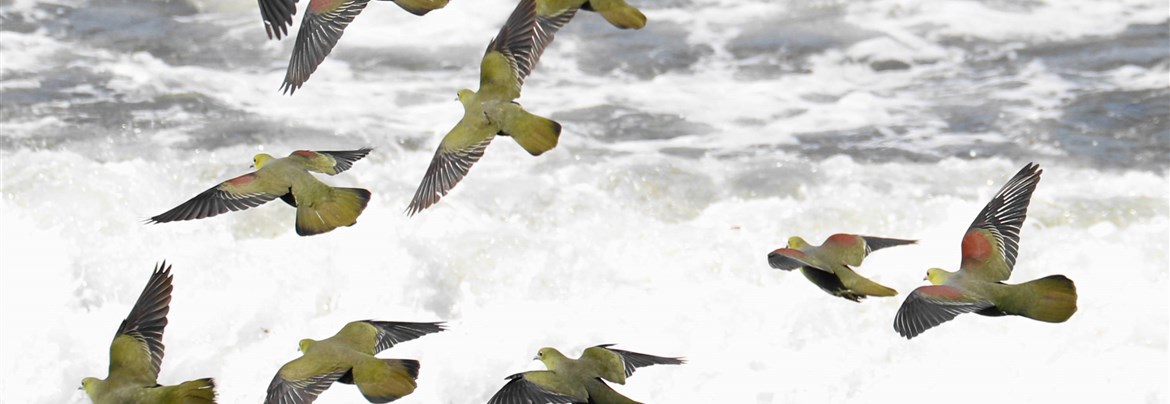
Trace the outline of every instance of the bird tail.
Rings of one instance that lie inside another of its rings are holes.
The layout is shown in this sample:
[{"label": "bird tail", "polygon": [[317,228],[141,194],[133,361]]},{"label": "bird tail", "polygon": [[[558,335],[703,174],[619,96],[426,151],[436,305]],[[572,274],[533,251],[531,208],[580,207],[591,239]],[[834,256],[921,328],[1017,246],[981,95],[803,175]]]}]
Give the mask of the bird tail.
[{"label": "bird tail", "polygon": [[[850,291],[859,294],[869,296],[893,296],[897,295],[897,291],[893,289],[877,283],[858,274],[848,267],[841,266],[834,269],[834,272],[840,280],[842,285]],[[850,297],[841,296],[848,299]]]},{"label": "bird tail", "polygon": [[367,206],[371,195],[368,190],[357,188],[329,188],[320,199],[312,201],[299,201],[297,208],[296,230],[298,235],[306,236],[324,233],[341,226],[350,226],[356,223],[357,218]]},{"label": "bird tail", "polygon": [[1077,310],[1077,295],[1074,282],[1063,275],[1054,275],[1017,285],[1009,285],[1012,301],[997,305],[1000,309],[1009,314],[1021,315],[1035,320],[1054,323],[1064,322],[1072,316]]},{"label": "bird tail", "polygon": [[181,404],[216,404],[215,382],[210,378],[204,378],[185,382],[173,387],[170,395],[171,399],[165,402]]},{"label": "bird tail", "polygon": [[555,147],[558,141],[561,130],[561,125],[555,121],[526,112],[519,104],[510,103],[501,107],[499,119],[501,129],[499,133],[511,137],[533,156],[537,156]]},{"label": "bird tail", "polygon": [[395,3],[408,12],[418,16],[424,15],[433,10],[445,7],[449,0],[394,0]]},{"label": "bird tail", "polygon": [[415,390],[420,364],[417,360],[399,359],[382,359],[374,358],[362,362],[353,368],[353,380],[367,400],[373,403],[385,403],[393,401],[410,394]]},{"label": "bird tail", "polygon": [[583,8],[597,12],[610,23],[614,26],[621,29],[640,29],[645,26],[647,19],[645,15],[639,10],[631,6],[624,1],[620,0],[608,1],[600,7],[593,5],[593,1],[587,2]]}]

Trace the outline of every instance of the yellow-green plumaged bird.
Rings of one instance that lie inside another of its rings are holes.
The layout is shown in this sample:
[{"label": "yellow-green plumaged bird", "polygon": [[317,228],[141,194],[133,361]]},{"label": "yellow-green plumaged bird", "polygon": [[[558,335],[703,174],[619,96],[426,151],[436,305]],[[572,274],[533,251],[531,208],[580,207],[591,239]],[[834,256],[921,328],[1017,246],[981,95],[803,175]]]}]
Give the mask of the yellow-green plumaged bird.
[{"label": "yellow-green plumaged bird", "polygon": [[297,209],[295,229],[298,235],[306,236],[324,233],[341,226],[351,226],[366,207],[371,195],[368,190],[357,188],[338,188],[327,185],[316,179],[309,171],[335,175],[349,169],[353,163],[367,155],[373,149],[365,148],[351,151],[318,151],[298,150],[283,158],[275,158],[267,154],[254,155],[253,164],[256,171],[225,181],[203,192],[173,209],[149,219],[147,223],[160,223],[207,218],[231,211],[238,211],[257,206],[278,198]]},{"label": "yellow-green plumaged bird", "polygon": [[121,323],[110,347],[110,364],[107,379],[89,377],[82,379],[82,387],[94,404],[211,404],[216,402],[215,384],[212,378],[198,379],[171,386],[160,385],[157,380],[164,353],[163,335],[167,322],[172,289],[171,267],[164,262],[156,266],[146,286],[128,315]]},{"label": "yellow-green plumaged bird", "polygon": [[550,15],[571,9],[579,9],[596,12],[614,26],[623,29],[639,29],[645,26],[647,18],[641,11],[622,0],[537,0],[541,15]]},{"label": "yellow-green plumaged bird", "polygon": [[[366,6],[369,0],[310,0],[294,45],[293,51],[281,91],[290,95],[303,85],[320,64],[330,53],[342,35],[344,30]],[[287,34],[296,12],[296,0],[258,0],[261,13],[269,39],[280,39]],[[405,10],[415,15],[422,16],[433,10],[445,7],[450,0],[391,0]]]},{"label": "yellow-green plumaged bird", "polygon": [[554,348],[541,348],[534,359],[543,362],[548,370],[542,371],[530,371],[512,375],[507,377],[508,382],[489,400],[488,404],[556,403],[633,404],[638,403],[622,395],[608,386],[605,381],[622,384],[639,368],[654,365],[676,365],[686,363],[684,358],[662,357],[609,348],[613,344],[607,344],[586,348],[578,359],[570,359]]},{"label": "yellow-green plumaged bird", "polygon": [[336,335],[323,340],[302,339],[299,344],[302,356],[287,363],[281,367],[268,387],[265,404],[303,404],[312,402],[335,382],[354,384],[368,401],[375,403],[387,403],[411,394],[415,389],[420,367],[419,361],[410,359],[383,359],[373,356],[397,344],[446,329],[441,322],[429,323],[394,322],[364,320],[347,323]]},{"label": "yellow-green plumaged bird", "polygon": [[873,251],[889,247],[916,243],[912,240],[885,238],[847,234],[835,234],[828,237],[821,246],[812,246],[800,237],[791,237],[786,248],[777,249],[767,255],[769,263],[773,268],[790,271],[798,269],[809,280],[829,294],[856,302],[868,296],[893,296],[897,294],[895,290],[872,281],[856,273],[852,267],[860,266],[864,258]]},{"label": "yellow-green plumaged bird", "polygon": [[1066,321],[1076,312],[1077,293],[1073,281],[1062,275],[1054,275],[1020,284],[1013,285],[1002,283],[1010,277],[1018,255],[1020,232],[1025,219],[1032,194],[1038,183],[1042,172],[1036,164],[1030,163],[1017,173],[982,210],[962,238],[960,268],[956,273],[937,268],[928,269],[926,279],[933,285],[919,287],[908,296],[896,315],[893,327],[900,335],[909,339],[960,314],[972,312],[987,316],[1017,315],[1045,322],[1058,323]]},{"label": "yellow-green plumaged bird", "polygon": [[458,98],[465,110],[463,117],[442,139],[417,191],[406,209],[407,215],[413,215],[435,204],[466,176],[472,165],[482,157],[488,145],[497,135],[510,136],[531,155],[537,156],[555,147],[561,130],[561,125],[552,120],[529,113],[513,100],[519,98],[522,84],[557,31],[576,14],[575,7],[553,15],[538,14],[536,0],[522,0],[494,39],[489,44],[481,63],[479,91],[458,90]]}]

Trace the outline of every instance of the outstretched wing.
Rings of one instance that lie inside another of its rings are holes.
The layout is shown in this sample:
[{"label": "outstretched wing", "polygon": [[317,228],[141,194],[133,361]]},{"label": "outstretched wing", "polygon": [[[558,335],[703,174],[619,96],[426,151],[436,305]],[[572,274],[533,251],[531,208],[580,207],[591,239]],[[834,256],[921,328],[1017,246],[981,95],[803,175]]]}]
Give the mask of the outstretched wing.
[{"label": "outstretched wing", "polygon": [[[508,383],[489,399],[488,404],[542,404],[553,403],[560,404],[579,403],[585,400],[574,400],[573,397],[548,390],[537,384],[541,379],[542,374],[547,380],[556,377],[547,371],[532,371],[513,375],[507,377]],[[583,395],[587,397],[587,393],[580,391]]]},{"label": "outstretched wing", "polygon": [[253,172],[225,181],[218,185],[203,192],[175,208],[147,220],[148,223],[160,223],[207,218],[231,211],[238,211],[261,205],[288,193],[288,187],[273,182],[261,180],[257,173]]},{"label": "outstretched wing", "polygon": [[914,240],[908,240],[874,237],[838,233],[828,237],[819,249],[831,256],[842,264],[855,267],[860,266],[865,258],[873,251],[889,247],[914,243]]},{"label": "outstretched wing", "polygon": [[820,267],[809,262],[810,261],[806,254],[800,250],[789,248],[780,248],[768,254],[768,261],[771,267],[778,269],[789,271],[805,267],[813,268],[828,273],[833,273],[830,269]]},{"label": "outstretched wing", "polygon": [[303,84],[329,54],[342,35],[344,30],[364,8],[370,0],[312,0],[309,5],[297,37],[284,81],[280,89],[284,93],[291,95]]},{"label": "outstretched wing", "polygon": [[466,176],[472,165],[482,157],[487,147],[495,136],[495,133],[478,131],[465,119],[459,122],[442,140],[412,200],[406,209],[406,213],[411,216],[435,204]]},{"label": "outstretched wing", "polygon": [[903,337],[910,339],[920,334],[926,330],[953,319],[960,314],[980,311],[993,306],[990,302],[970,297],[958,289],[944,285],[920,286],[908,296],[896,315],[893,328]]},{"label": "outstretched wing", "polygon": [[307,170],[314,171],[331,175],[335,175],[345,171],[352,167],[353,163],[365,157],[373,149],[368,147],[362,149],[347,151],[320,151],[298,150],[290,154],[289,158]]},{"label": "outstretched wing", "polygon": [[266,31],[269,39],[280,39],[288,33],[288,28],[293,22],[293,16],[296,12],[296,0],[257,0],[265,26]]},{"label": "outstretched wing", "polygon": [[172,289],[171,267],[164,262],[156,266],[144,289],[129,314],[121,324],[111,345],[109,379],[135,386],[155,386],[164,353],[162,339],[167,320]]},{"label": "outstretched wing", "polygon": [[654,365],[667,364],[674,365],[686,363],[683,358],[662,357],[609,348],[612,344],[605,344],[588,348],[583,352],[579,360],[594,368],[602,378],[620,384],[624,384],[626,378],[632,375],[637,368]]},{"label": "outstretched wing", "polygon": [[[488,45],[481,68],[480,94],[500,95],[509,100],[519,97],[522,84],[538,62],[541,55],[553,38],[555,33],[576,15],[577,8],[570,8],[562,10],[539,10],[536,0],[521,0],[497,35]],[[502,56],[502,61],[495,57],[492,53]]]},{"label": "outstretched wing", "polygon": [[439,332],[445,330],[444,323],[440,322],[426,323],[398,322],[389,322],[383,321],[365,320],[363,322],[371,325],[376,328],[374,354],[389,348],[399,343],[412,340],[428,334]]},{"label": "outstretched wing", "polygon": [[1012,178],[1008,182],[982,210],[966,232],[962,241],[962,258],[960,270],[987,281],[996,282],[1007,280],[1010,276],[1018,254],[1020,231],[1025,219],[1031,196],[1039,181],[1042,172],[1037,164],[1029,163]]},{"label": "outstretched wing", "polygon": [[319,395],[350,370],[349,368],[328,367],[302,356],[282,366],[268,387],[265,404],[307,404],[313,402]]}]

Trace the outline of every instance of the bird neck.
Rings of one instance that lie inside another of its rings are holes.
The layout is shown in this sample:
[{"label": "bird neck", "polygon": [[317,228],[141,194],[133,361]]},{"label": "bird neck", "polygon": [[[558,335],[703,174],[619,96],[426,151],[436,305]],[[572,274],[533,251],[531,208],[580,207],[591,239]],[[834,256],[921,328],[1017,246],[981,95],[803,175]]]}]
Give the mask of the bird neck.
[{"label": "bird neck", "polygon": [[790,237],[788,240],[788,248],[795,249],[802,249],[807,247],[810,245],[800,237]]}]

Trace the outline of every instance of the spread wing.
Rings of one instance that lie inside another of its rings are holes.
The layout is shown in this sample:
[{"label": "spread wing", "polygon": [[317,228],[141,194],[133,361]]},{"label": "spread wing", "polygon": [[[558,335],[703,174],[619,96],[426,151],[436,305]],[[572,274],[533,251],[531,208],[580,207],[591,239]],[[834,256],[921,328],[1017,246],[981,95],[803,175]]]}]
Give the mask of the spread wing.
[{"label": "spread wing", "polygon": [[375,338],[376,342],[374,349],[374,355],[399,343],[412,340],[428,334],[439,332],[445,330],[443,322],[425,323],[397,322],[367,320],[362,321],[376,328]]},{"label": "spread wing", "polygon": [[296,14],[296,0],[258,0],[258,3],[267,33],[269,40],[275,38],[279,40],[288,33],[288,27],[292,25],[293,20],[292,16]]},{"label": "spread wing", "polygon": [[284,93],[291,95],[304,84],[322,61],[327,57],[342,35],[344,30],[364,8],[370,0],[314,0],[310,3],[298,33],[284,81],[280,89]]},{"label": "spread wing", "polygon": [[[546,47],[552,42],[555,33],[576,15],[577,8],[571,8],[555,11],[555,14],[545,15],[539,12],[536,0],[521,0],[497,35],[488,45],[481,69],[480,94],[498,94],[509,100],[518,98],[523,81],[532,71]],[[493,53],[502,56],[502,61],[493,57]]]},{"label": "spread wing", "polygon": [[109,379],[136,386],[155,386],[164,353],[162,339],[167,320],[172,289],[171,267],[164,262],[156,267],[130,313],[121,324],[111,345]]},{"label": "spread wing", "polygon": [[[575,400],[570,396],[554,392],[544,388],[534,380],[540,381],[542,373],[548,378],[554,377],[547,371],[533,371],[512,375],[507,377],[508,382],[494,395],[489,399],[488,404],[518,404],[579,403],[585,400]],[[586,397],[588,394],[583,392]]]},{"label": "spread wing", "polygon": [[411,216],[435,204],[466,176],[472,165],[482,157],[487,147],[494,138],[496,134],[476,130],[464,118],[442,140],[412,200],[406,209],[406,213]]},{"label": "spread wing", "polygon": [[344,368],[326,365],[307,357],[303,356],[282,366],[268,387],[265,404],[305,404],[313,402],[317,396],[327,389],[350,370],[348,366]]},{"label": "spread wing", "polygon": [[226,181],[201,193],[175,208],[147,220],[148,223],[160,223],[207,218],[231,211],[238,211],[261,205],[288,193],[288,186],[277,182],[267,181],[256,172],[252,172]]},{"label": "spread wing", "polygon": [[609,348],[612,344],[605,344],[587,348],[582,354],[580,360],[588,364],[595,369],[602,378],[620,384],[624,384],[626,378],[632,375],[637,368],[655,365],[665,364],[676,365],[686,363],[683,358],[662,357]]},{"label": "spread wing", "polygon": [[307,170],[323,173],[330,175],[335,175],[350,169],[355,162],[365,157],[373,149],[368,147],[362,149],[347,151],[320,151],[298,150],[290,154],[289,158],[300,165]]},{"label": "spread wing", "polygon": [[1010,276],[1018,254],[1020,231],[1024,222],[1031,196],[1039,181],[1042,172],[1037,164],[1029,163],[1012,178],[1007,183],[983,209],[968,229],[962,241],[962,259],[960,270],[991,282],[1007,280]]},{"label": "spread wing", "polygon": [[958,289],[943,285],[921,286],[910,294],[899,309],[894,322],[894,329],[903,337],[910,339],[920,334],[926,330],[953,319],[960,314],[979,311],[994,306],[989,302],[970,297]]}]

